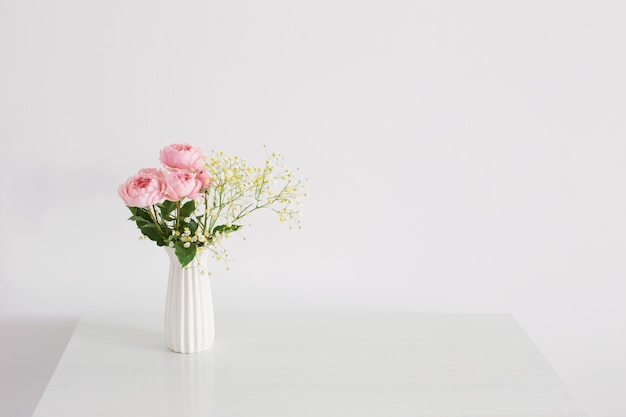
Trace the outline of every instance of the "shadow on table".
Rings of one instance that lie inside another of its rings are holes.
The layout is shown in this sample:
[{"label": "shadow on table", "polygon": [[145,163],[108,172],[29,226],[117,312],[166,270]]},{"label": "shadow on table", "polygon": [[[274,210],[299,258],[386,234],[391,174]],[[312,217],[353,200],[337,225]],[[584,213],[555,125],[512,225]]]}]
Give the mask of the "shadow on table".
[{"label": "shadow on table", "polygon": [[55,318],[33,317],[1,317],[0,322],[0,402],[0,416],[23,417],[31,417],[38,402],[45,389],[68,342],[78,321],[78,317],[59,317]]}]

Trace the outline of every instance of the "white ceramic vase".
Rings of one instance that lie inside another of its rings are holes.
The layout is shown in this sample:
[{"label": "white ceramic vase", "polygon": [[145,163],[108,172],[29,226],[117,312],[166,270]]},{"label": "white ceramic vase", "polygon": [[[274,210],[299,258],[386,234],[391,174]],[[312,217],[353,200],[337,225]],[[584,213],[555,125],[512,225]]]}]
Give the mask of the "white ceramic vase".
[{"label": "white ceramic vase", "polygon": [[206,270],[206,264],[209,254],[208,250],[200,250],[191,262],[182,268],[173,248],[166,248],[170,261],[169,277],[166,301],[165,320],[165,337],[168,348],[175,352],[184,353],[194,353],[206,350],[213,344],[215,335],[214,316],[209,276]]}]

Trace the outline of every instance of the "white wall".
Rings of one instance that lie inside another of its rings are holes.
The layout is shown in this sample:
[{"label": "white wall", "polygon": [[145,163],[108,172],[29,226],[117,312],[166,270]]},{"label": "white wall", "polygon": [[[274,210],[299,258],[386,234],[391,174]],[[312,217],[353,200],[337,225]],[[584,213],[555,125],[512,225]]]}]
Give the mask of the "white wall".
[{"label": "white wall", "polygon": [[206,150],[217,149],[262,161],[264,143],[310,179],[302,232],[288,232],[269,215],[256,217],[242,239],[233,238],[228,248],[235,259],[228,274],[218,267],[213,282],[216,310],[362,310],[434,312],[512,312],[594,417],[626,416],[626,351],[625,258],[626,204],[623,181],[626,176],[626,77],[624,7],[621,1],[325,1],[26,1],[0,2],[0,137],[3,145],[0,184],[0,316],[66,317],[96,311],[159,311],[163,307],[167,264],[165,253],[148,242],[140,240],[115,189],[139,168],[158,165],[158,149],[172,142],[187,141]]}]

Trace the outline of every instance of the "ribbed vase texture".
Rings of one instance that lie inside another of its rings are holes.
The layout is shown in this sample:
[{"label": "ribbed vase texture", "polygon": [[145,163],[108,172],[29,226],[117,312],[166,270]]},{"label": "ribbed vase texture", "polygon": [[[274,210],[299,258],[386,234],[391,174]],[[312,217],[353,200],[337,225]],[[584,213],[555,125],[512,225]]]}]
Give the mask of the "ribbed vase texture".
[{"label": "ribbed vase texture", "polygon": [[199,251],[192,262],[182,268],[173,248],[166,248],[170,261],[169,277],[166,301],[165,320],[165,337],[168,348],[178,353],[194,353],[206,350],[213,344],[215,335],[214,316],[209,277],[205,267],[209,254],[208,250]]}]

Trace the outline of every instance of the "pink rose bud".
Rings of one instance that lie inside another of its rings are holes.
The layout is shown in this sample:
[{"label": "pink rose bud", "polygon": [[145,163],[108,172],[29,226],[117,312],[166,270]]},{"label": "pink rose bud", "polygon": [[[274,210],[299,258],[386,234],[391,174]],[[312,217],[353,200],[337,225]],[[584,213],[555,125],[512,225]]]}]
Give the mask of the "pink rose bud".
[{"label": "pink rose bud", "polygon": [[126,205],[130,207],[134,207],[143,208],[151,206],[158,203],[163,199],[163,195],[165,188],[163,173],[156,169],[141,169],[136,176],[131,177],[123,184],[118,187],[118,193]]},{"label": "pink rose bud", "polygon": [[165,176],[166,189],[164,195],[167,200],[174,201],[179,201],[186,197],[193,199],[198,197],[198,192],[200,189],[202,184],[200,180],[196,178],[192,172],[181,170],[179,171],[168,172]]},{"label": "pink rose bud", "polygon": [[204,163],[205,157],[199,148],[195,148],[188,144],[172,144],[160,150],[160,159],[164,166],[170,169],[181,169],[196,172],[204,170]]},{"label": "pink rose bud", "polygon": [[196,178],[201,181],[201,189],[206,189],[210,187],[212,182],[212,178],[209,173],[205,170],[203,170],[196,175]]}]

